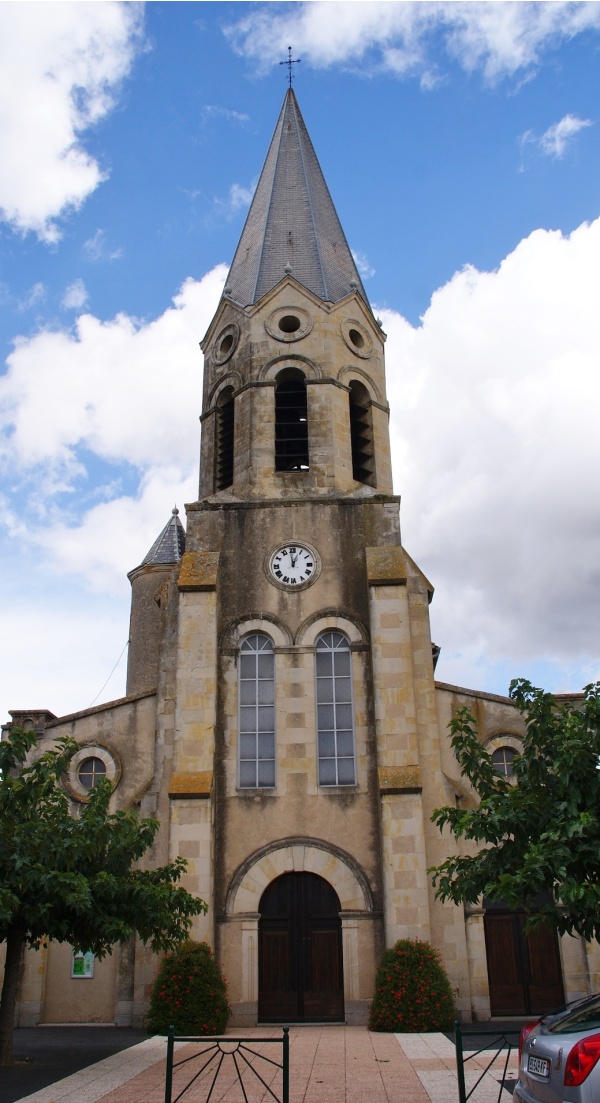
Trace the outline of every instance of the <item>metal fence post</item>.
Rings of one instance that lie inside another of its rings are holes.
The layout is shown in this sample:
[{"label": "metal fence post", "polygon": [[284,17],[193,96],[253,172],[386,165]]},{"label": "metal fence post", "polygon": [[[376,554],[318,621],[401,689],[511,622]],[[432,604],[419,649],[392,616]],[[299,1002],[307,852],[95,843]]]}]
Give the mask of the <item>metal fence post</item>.
[{"label": "metal fence post", "polygon": [[[459,1103],[466,1103],[466,1091],[464,1071],[464,1066],[462,1034],[460,1022],[457,1018],[454,1023],[455,1044],[456,1056],[458,1085]],[[170,1103],[169,1099],[166,1103]]]},{"label": "metal fence post", "polygon": [[174,1052],[174,1025],[170,1025],[168,1030],[167,1047],[166,1079],[165,1084],[165,1103],[171,1103],[172,1091],[173,1060]]},{"label": "metal fence post", "polygon": [[284,1025],[282,1043],[283,1051],[282,1056],[283,1076],[282,1103],[289,1103],[289,1027]]}]

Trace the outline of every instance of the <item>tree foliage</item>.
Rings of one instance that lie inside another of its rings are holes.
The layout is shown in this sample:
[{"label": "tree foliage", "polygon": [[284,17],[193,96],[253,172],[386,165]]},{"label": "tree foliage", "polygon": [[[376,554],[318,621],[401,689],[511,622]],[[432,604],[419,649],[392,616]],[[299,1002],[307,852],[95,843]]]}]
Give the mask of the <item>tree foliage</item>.
[{"label": "tree foliage", "polygon": [[385,951],[376,976],[374,997],[371,1007],[369,1026],[372,1031],[415,1033],[445,1030],[452,1028],[455,1011],[452,990],[438,951],[425,941],[399,940],[392,948]]},{"label": "tree foliage", "polygon": [[528,920],[529,927],[548,920],[561,933],[577,934],[600,941],[600,706],[600,682],[586,687],[581,695],[570,701],[559,700],[522,679],[511,682],[510,695],[527,723],[522,753],[513,760],[515,782],[496,773],[490,756],[479,741],[475,720],[467,708],[459,710],[450,727],[453,747],[462,773],[469,779],[480,799],[477,809],[446,807],[435,810],[431,819],[442,829],[446,824],[456,839],[471,841],[482,847],[476,855],[453,856],[431,871],[439,899],[474,903],[481,897],[505,901],[510,908],[530,910],[537,895],[546,893],[550,901],[536,908]]},{"label": "tree foliage", "polygon": [[206,911],[205,902],[190,895],[179,883],[187,864],[181,858],[155,869],[140,869],[136,865],[151,845],[159,826],[156,820],[140,818],[135,810],[108,812],[111,784],[104,778],[90,791],[88,802],[80,807],[78,817],[72,816],[70,799],[61,783],[77,745],[73,739],[65,739],[33,761],[28,761],[37,739],[35,733],[14,729],[7,740],[0,742],[0,940],[7,940],[7,957],[0,1009],[0,1064],[10,1062],[15,1001],[23,945],[37,946],[46,938],[69,943],[78,951],[91,951],[101,959],[114,944],[126,941],[136,934],[155,951],[170,950],[188,935],[193,916]]},{"label": "tree foliage", "polygon": [[207,943],[188,941],[165,956],[153,987],[148,1018],[148,1029],[156,1033],[167,1034],[171,1023],[178,1035],[209,1036],[224,1033],[231,1014],[227,999],[227,985]]}]

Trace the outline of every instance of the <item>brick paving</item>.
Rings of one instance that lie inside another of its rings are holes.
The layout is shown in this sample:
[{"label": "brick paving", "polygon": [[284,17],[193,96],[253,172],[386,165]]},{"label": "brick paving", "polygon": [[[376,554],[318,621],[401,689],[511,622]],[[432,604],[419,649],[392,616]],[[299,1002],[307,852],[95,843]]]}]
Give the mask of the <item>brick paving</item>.
[{"label": "brick paving", "polygon": [[[365,1027],[327,1026],[290,1027],[290,1103],[457,1103],[457,1086],[453,1044],[443,1034],[403,1035],[370,1033]],[[164,1103],[166,1040],[155,1036],[21,1099],[20,1103]],[[243,1103],[243,1095],[234,1073],[232,1059],[226,1059],[211,1094],[211,1103]],[[206,1069],[182,1098],[182,1103],[202,1103],[206,1098],[214,1074]],[[250,1071],[245,1070],[244,1082],[248,1103],[264,1103],[274,1098]],[[254,1062],[276,1097],[281,1098],[281,1073],[257,1057]],[[173,1099],[201,1066],[193,1060],[175,1073]],[[498,1083],[488,1074],[474,1098],[479,1103],[498,1099]],[[236,1032],[235,1036],[251,1039],[280,1036],[279,1028],[260,1027]],[[255,1048],[274,1060],[280,1060],[280,1047],[257,1044]],[[176,1061],[191,1056],[200,1047],[183,1044],[177,1046]],[[511,1098],[508,1092],[502,1092],[503,1103]]]}]

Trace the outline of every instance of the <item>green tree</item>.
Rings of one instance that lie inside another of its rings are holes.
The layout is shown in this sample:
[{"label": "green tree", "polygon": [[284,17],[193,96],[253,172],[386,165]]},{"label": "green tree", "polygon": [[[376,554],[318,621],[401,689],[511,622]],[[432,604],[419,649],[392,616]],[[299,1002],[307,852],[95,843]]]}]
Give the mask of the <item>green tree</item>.
[{"label": "green tree", "polygon": [[523,678],[511,682],[510,695],[527,722],[522,752],[513,762],[515,782],[496,773],[491,757],[478,740],[476,723],[468,708],[460,709],[450,726],[452,745],[461,769],[479,795],[477,808],[442,807],[434,811],[431,819],[442,829],[446,824],[456,839],[470,841],[481,847],[476,854],[454,856],[430,870],[439,899],[475,903],[481,896],[506,901],[509,907],[530,910],[537,894],[547,893],[550,901],[529,915],[529,928],[547,920],[561,933],[577,934],[600,942],[600,683],[589,685],[575,699],[565,701],[534,687]]},{"label": "green tree", "polygon": [[15,1004],[24,946],[38,946],[47,938],[70,943],[77,951],[91,951],[99,958],[136,934],[155,951],[169,950],[187,937],[193,916],[206,911],[206,904],[183,889],[178,882],[187,865],[181,857],[163,867],[147,870],[134,867],[152,843],[159,825],[156,820],[140,818],[134,810],[108,812],[111,784],[104,778],[90,791],[89,802],[82,806],[76,819],[71,813],[70,800],[61,783],[77,745],[72,739],[59,739],[56,749],[45,752],[33,762],[28,761],[38,738],[34,733],[16,729],[0,745],[0,940],[6,942],[6,965],[0,1005],[0,1066],[11,1063]]}]

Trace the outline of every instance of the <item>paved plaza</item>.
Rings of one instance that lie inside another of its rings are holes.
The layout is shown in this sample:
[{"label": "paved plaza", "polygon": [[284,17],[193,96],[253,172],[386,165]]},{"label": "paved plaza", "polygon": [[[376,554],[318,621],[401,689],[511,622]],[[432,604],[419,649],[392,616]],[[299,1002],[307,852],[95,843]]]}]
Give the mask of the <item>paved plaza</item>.
[{"label": "paved plaza", "polygon": [[[458,1103],[454,1045],[442,1034],[372,1034],[364,1027],[332,1026],[290,1027],[290,1103]],[[166,1042],[164,1037],[152,1037],[20,1099],[22,1103],[164,1103]],[[211,1103],[243,1103],[244,1098],[230,1057],[224,1064],[211,1096]],[[474,1097],[475,1103],[497,1103],[501,1073],[485,1075]],[[248,1103],[263,1103],[274,1098],[248,1068],[243,1076]],[[207,1070],[184,1095],[181,1103],[200,1103],[206,1099],[212,1076]],[[259,1057],[253,1060],[276,1097],[281,1098],[281,1073]],[[175,1073],[173,1100],[200,1067],[194,1059]],[[280,1036],[280,1028],[261,1027],[234,1033],[248,1040]],[[176,1060],[193,1055],[199,1047],[183,1044],[177,1045]],[[274,1059],[280,1047],[255,1043],[255,1049]],[[483,1065],[467,1075],[468,1086],[480,1074]],[[510,1093],[502,1091],[502,1103],[509,1103]],[[516,1054],[509,1072],[515,1073]]]}]

